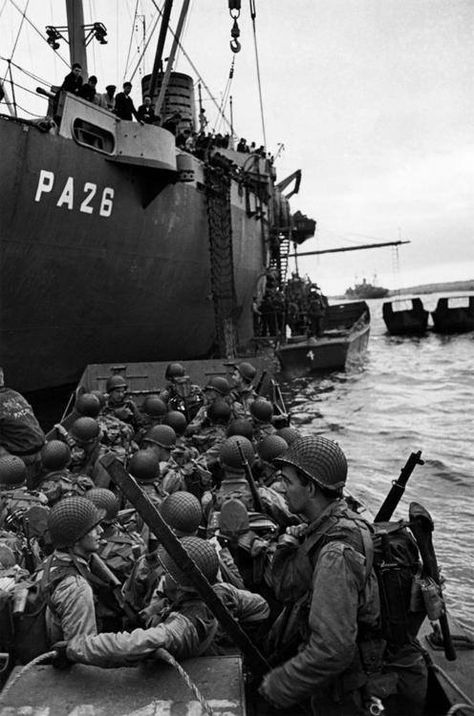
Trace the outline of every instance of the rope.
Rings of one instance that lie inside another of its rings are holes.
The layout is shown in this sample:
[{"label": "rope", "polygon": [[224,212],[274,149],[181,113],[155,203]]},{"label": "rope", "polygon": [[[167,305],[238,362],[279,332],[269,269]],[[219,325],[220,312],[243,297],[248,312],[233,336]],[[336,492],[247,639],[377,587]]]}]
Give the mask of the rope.
[{"label": "rope", "polygon": [[[25,16],[26,21],[27,21],[39,35],[43,41],[46,41],[44,35],[34,24],[29,18]],[[55,52],[57,56],[58,56],[67,67],[69,67],[69,62],[64,59],[56,49]],[[14,0],[10,0],[10,3],[14,6],[16,10],[22,14],[22,10],[18,6]]]},{"label": "rope", "polygon": [[18,30],[17,34],[12,51],[11,52],[11,58],[9,59],[12,59],[16,49],[20,36],[23,25],[26,15],[26,13],[29,3],[30,0],[27,0],[24,10],[22,12],[22,17]]},{"label": "rope", "polygon": [[139,68],[143,58],[145,54],[149,44],[154,35],[157,26],[159,21],[159,16],[157,16],[151,31],[140,55],[139,55],[137,63],[135,68],[131,74],[129,79],[132,81]]},{"label": "rope", "polygon": [[134,15],[131,27],[130,39],[124,73],[123,78],[124,82],[128,70],[128,66],[131,53],[131,51],[134,35],[134,29],[138,11],[138,4],[139,0],[136,0]]},{"label": "rope", "polygon": [[200,703],[203,713],[209,716],[213,716],[213,712],[209,704],[198,689],[197,687],[192,681],[187,673],[168,651],[162,648],[158,648],[155,653],[158,657],[173,667],[179,674],[193,694]]},{"label": "rope", "polygon": [[[429,667],[442,676],[447,682],[460,696],[464,701],[469,707],[474,712],[474,703],[462,690],[446,672],[439,666],[437,664],[431,663]],[[452,707],[453,708],[459,707],[461,705],[457,705]],[[447,713],[451,714],[451,710]],[[452,712],[455,713],[455,711]]]},{"label": "rope", "polygon": [[256,17],[255,0],[249,0],[252,22],[253,31],[256,62],[257,75],[259,94],[260,109],[262,126],[263,140],[264,147],[267,147],[265,124],[263,104],[260,72],[258,50],[257,43],[256,30],[256,26],[255,21]]},{"label": "rope", "polygon": [[19,680],[21,678],[35,666],[55,656],[56,656],[56,651],[53,650],[40,655],[31,661],[22,668],[20,670],[7,684],[3,690],[0,695],[0,703],[2,703],[6,696]]}]

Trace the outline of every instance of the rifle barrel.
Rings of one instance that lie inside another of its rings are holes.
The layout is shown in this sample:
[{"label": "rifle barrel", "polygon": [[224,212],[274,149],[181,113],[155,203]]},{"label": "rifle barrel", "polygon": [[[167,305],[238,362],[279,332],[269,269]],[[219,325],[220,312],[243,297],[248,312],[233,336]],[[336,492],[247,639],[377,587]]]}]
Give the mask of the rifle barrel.
[{"label": "rifle barrel", "polygon": [[411,453],[405,465],[401,470],[398,480],[392,482],[392,486],[377,514],[373,522],[385,522],[390,520],[403,495],[406,485],[414,469],[419,464],[423,466],[424,462],[421,458],[421,450],[415,453]]}]

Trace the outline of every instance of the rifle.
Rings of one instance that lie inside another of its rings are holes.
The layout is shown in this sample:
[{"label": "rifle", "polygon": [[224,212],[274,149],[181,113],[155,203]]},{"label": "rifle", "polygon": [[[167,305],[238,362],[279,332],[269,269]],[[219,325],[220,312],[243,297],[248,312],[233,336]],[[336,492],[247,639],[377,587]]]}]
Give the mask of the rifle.
[{"label": "rifle", "polygon": [[133,477],[129,475],[123,466],[110,452],[101,458],[102,465],[109,473],[113,482],[116,483],[172,558],[191,579],[195,587],[211,611],[236,644],[240,647],[247,657],[254,672],[260,674],[269,671],[270,666],[228,610],[183,546],[164,520],[156,508]]},{"label": "rifle", "polygon": [[375,517],[374,522],[385,522],[390,520],[403,495],[408,480],[417,464],[423,465],[424,461],[421,458],[421,450],[415,453],[411,453],[405,465],[401,471],[398,480],[392,482],[392,487]]},{"label": "rifle", "polygon": [[415,537],[420,553],[422,559],[424,576],[431,580],[435,583],[441,608],[441,612],[437,618],[442,632],[444,649],[446,659],[452,661],[456,659],[456,652],[451,638],[445,603],[441,591],[439,570],[432,540],[432,534],[434,527],[433,521],[428,511],[421,505],[415,502],[411,502],[409,508],[409,517],[410,521],[409,526]]},{"label": "rifle", "polygon": [[22,525],[24,536],[24,541],[22,546],[22,550],[24,559],[25,567],[31,575],[36,571],[36,561],[35,556],[33,550],[31,546],[29,526],[29,522],[27,517],[24,514],[22,517]]},{"label": "rifle", "polygon": [[261,512],[262,508],[261,502],[250,465],[243,451],[242,445],[237,441],[237,445],[241,460],[242,466],[244,468],[246,477],[252,496],[255,508],[256,511]]}]

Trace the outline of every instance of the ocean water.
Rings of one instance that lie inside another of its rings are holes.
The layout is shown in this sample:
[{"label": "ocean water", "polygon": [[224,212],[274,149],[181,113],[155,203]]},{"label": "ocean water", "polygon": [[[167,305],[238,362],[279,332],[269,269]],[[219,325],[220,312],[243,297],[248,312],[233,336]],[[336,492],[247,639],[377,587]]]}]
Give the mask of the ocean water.
[{"label": "ocean water", "polygon": [[[382,316],[382,300],[370,300],[371,330],[367,355],[361,366],[349,373],[339,372],[326,375],[283,382],[282,389],[292,416],[292,423],[304,434],[321,434],[339,442],[348,459],[349,467],[348,488],[375,514],[411,452],[422,451],[423,464],[415,467],[394,518],[408,518],[409,502],[414,501],[426,506],[434,522],[433,541],[442,573],[446,581],[445,594],[450,612],[470,627],[474,628],[474,418],[474,332],[444,337],[430,332],[426,336],[413,338],[388,336]],[[434,310],[439,294],[421,296],[426,309]]]}]

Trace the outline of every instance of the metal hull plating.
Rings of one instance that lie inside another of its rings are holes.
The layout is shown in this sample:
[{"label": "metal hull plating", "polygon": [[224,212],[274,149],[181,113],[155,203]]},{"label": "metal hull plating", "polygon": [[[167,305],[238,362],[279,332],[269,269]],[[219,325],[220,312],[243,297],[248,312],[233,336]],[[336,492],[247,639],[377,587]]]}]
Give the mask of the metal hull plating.
[{"label": "metal hull plating", "polygon": [[[209,236],[206,199],[202,181],[202,164],[193,158],[196,179],[188,183],[169,183],[160,172],[148,168],[115,164],[103,155],[58,135],[44,134],[28,125],[0,119],[2,158],[0,173],[0,281],[0,365],[4,366],[9,384],[26,392],[76,381],[87,364],[94,362],[182,359],[209,356],[215,343],[215,327],[210,268]],[[247,213],[245,201],[233,185],[231,195],[234,277],[239,320],[237,326],[239,343],[245,343],[252,335],[251,300],[266,261],[261,220]]]}]

